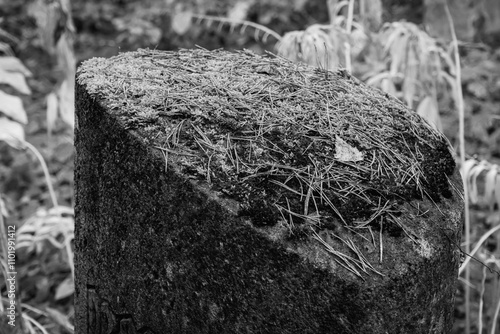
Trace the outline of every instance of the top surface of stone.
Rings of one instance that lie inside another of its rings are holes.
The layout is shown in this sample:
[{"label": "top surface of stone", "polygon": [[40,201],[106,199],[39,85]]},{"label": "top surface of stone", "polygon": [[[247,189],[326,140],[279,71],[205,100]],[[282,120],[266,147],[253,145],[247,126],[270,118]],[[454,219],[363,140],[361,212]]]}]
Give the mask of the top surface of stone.
[{"label": "top surface of stone", "polygon": [[262,57],[246,51],[235,53],[197,49],[174,52],[143,50],[121,54],[108,59],[96,58],[84,62],[78,70],[77,81],[128,128],[138,132],[150,146],[160,149],[177,169],[191,178],[207,182],[216,193],[238,200],[241,214],[250,216],[255,224],[273,225],[280,217],[299,225],[304,222],[318,226],[341,223],[350,226],[368,222],[394,208],[390,203],[427,197],[435,201],[454,196],[448,180],[455,170],[455,164],[444,136],[431,128],[425,121],[394,98],[364,84],[344,71],[332,72],[316,69],[275,57]]}]

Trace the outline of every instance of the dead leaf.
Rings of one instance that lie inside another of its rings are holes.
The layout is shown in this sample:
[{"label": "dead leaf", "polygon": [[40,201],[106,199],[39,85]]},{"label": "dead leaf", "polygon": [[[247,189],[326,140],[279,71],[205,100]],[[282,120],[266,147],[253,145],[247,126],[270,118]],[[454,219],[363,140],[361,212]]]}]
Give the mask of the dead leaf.
[{"label": "dead leaf", "polygon": [[335,159],[345,162],[349,161],[354,162],[363,160],[363,155],[359,150],[354,147],[351,146],[338,136],[336,136],[336,147]]}]

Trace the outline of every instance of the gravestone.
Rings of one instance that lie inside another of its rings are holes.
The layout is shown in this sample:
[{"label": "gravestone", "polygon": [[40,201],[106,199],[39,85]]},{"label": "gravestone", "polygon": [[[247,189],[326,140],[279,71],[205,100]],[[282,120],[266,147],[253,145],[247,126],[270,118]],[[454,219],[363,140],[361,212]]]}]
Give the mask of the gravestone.
[{"label": "gravestone", "polygon": [[463,204],[461,182],[446,138],[394,98],[365,85],[344,71],[330,72],[297,64],[272,56],[259,56],[247,51],[233,53],[198,49],[173,52],[144,50],[85,61],[78,69],[76,91],[76,234],[75,239],[76,333],[447,333],[451,329],[458,268]]}]

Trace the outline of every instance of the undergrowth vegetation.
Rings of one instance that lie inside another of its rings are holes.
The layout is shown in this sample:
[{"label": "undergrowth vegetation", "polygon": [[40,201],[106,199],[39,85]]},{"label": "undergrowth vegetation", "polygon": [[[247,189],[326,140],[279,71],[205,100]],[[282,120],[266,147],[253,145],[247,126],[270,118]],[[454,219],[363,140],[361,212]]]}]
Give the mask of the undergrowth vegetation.
[{"label": "undergrowth vegetation", "polygon": [[[139,7],[135,19],[116,17],[111,22],[120,33],[116,39],[124,43],[145,39],[153,46],[160,40],[163,28],[181,38],[191,31],[209,29],[236,36],[249,36],[264,45],[274,44],[274,51],[280,57],[330,70],[342,67],[362,80],[394,96],[423,117],[436,129],[443,129],[440,109],[447,103],[447,108],[463,111],[452,116],[461,124],[459,140],[450,140],[460,154],[460,164],[466,192],[465,199],[473,206],[486,205],[489,224],[489,229],[478,234],[472,233],[474,221],[469,222],[468,204],[465,216],[467,220],[463,248],[468,254],[460,269],[465,319],[464,331],[481,333],[486,327],[493,334],[497,326],[500,303],[498,294],[500,263],[500,221],[497,217],[500,204],[500,168],[497,164],[466,155],[465,148],[462,85],[457,42],[436,40],[418,26],[409,22],[382,23],[380,7],[367,5],[368,1],[328,1],[328,24],[314,23],[302,30],[291,31],[281,34],[264,25],[271,22],[271,18],[256,23],[247,20],[255,1],[237,1],[224,16],[212,15],[215,11],[179,3],[153,11]],[[19,333],[73,333],[73,263],[74,213],[72,208],[58,205],[57,190],[52,187],[53,180],[42,153],[25,139],[24,127],[29,123],[21,96],[29,96],[32,92],[27,81],[33,74],[17,57],[12,47],[21,44],[21,39],[0,28],[0,140],[21,154],[33,155],[42,167],[47,190],[53,203],[51,207],[41,207],[29,218],[19,224],[10,222],[6,194],[0,194],[0,262],[1,290],[0,315],[0,333],[10,333],[11,327],[4,324],[10,303],[8,294],[9,280],[8,253],[9,229],[4,226],[16,226],[16,289],[17,317]],[[50,134],[59,120],[73,128],[74,106],[74,78],[77,58],[73,49],[75,30],[69,0],[46,1],[36,0],[31,3],[29,10],[39,29],[37,43],[50,55],[58,67],[54,88],[46,97],[46,129]],[[281,214],[315,222],[314,213],[307,210],[298,211],[282,205]],[[310,185],[312,180],[295,171],[298,184]],[[484,308],[489,294],[495,297],[491,311]],[[481,86],[469,84],[474,94],[484,95]],[[156,24],[160,15],[168,15],[168,25]],[[294,1],[294,9],[301,10],[306,2]],[[497,245],[494,251],[490,251],[492,234]],[[352,159],[357,154],[346,145]],[[414,171],[408,176],[414,180],[419,171]],[[286,189],[288,179],[277,185]],[[479,266],[472,256],[482,262]],[[468,270],[475,265],[473,274]],[[214,143],[199,143],[206,146]],[[234,162],[239,158],[232,155]]]}]

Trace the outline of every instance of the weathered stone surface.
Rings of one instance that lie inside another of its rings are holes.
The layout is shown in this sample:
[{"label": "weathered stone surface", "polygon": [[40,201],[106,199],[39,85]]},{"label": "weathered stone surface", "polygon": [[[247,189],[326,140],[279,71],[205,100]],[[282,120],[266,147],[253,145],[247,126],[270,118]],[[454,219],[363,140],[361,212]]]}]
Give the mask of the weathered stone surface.
[{"label": "weathered stone surface", "polygon": [[397,101],[361,83],[344,72],[327,73],[273,58],[263,58],[247,53],[233,54],[200,50],[175,53],[142,50],[107,59],[93,59],[82,64],[77,75],[76,100],[76,278],[76,333],[447,333],[451,327],[458,266],[462,206],[460,179],[445,139]]}]

